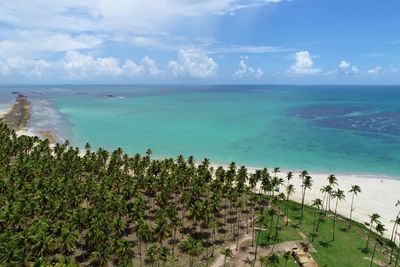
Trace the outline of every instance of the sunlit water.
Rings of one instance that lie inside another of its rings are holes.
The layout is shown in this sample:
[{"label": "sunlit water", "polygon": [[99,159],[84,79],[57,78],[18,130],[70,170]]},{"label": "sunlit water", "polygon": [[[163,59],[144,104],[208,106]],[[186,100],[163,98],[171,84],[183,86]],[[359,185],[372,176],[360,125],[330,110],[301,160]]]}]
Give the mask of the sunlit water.
[{"label": "sunlit water", "polygon": [[228,163],[232,161],[251,166],[279,166],[285,169],[306,169],[319,172],[327,172],[400,176],[400,87],[366,86],[174,86],[153,86],[79,85],[59,86],[34,86],[0,87],[0,105],[9,101],[12,91],[21,91],[28,95],[33,102],[31,125],[32,129],[48,129],[60,137],[70,139],[73,144],[82,148],[87,141],[93,148],[104,147],[111,149],[119,147],[130,153],[143,153],[149,148],[153,149],[155,157],[176,156],[180,154],[186,156],[193,155],[199,160],[206,157],[217,163]]}]

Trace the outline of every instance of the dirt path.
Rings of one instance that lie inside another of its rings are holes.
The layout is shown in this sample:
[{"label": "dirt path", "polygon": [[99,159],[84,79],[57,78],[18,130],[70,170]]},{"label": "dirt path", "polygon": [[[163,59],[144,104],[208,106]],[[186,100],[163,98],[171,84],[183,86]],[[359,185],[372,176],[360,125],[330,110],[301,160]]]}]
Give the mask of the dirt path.
[{"label": "dirt path", "polygon": [[[249,234],[245,234],[239,241],[239,248],[237,251],[236,248],[236,244],[238,243],[234,242],[230,243],[227,247],[228,248],[231,250],[232,250],[232,257],[233,257],[239,253],[237,252],[240,252],[240,248],[241,244],[250,240],[251,240],[252,236],[250,232]],[[221,254],[218,254],[218,255],[213,263],[213,264],[210,265],[210,267],[219,267],[223,266],[225,256]]]}]

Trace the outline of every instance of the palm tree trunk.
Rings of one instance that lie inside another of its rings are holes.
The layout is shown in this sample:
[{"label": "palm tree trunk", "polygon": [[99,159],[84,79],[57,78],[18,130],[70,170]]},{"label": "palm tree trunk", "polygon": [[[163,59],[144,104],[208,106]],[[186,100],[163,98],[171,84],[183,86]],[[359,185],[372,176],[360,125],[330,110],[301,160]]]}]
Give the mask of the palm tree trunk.
[{"label": "palm tree trunk", "polygon": [[249,230],[248,215],[248,210],[246,210],[246,219],[245,217],[246,223],[246,234],[249,234]]},{"label": "palm tree trunk", "polygon": [[316,217],[317,211],[314,212],[313,224],[312,237],[312,241],[314,241],[315,237],[315,233],[316,233],[315,229],[316,223]]},{"label": "palm tree trunk", "polygon": [[372,230],[373,222],[371,222],[370,228],[368,233],[366,245],[365,249],[367,250],[368,249],[370,236]]},{"label": "palm tree trunk", "polygon": [[288,226],[288,225],[289,217],[288,219],[289,215],[289,196],[288,194],[286,201],[286,226]]},{"label": "palm tree trunk", "polygon": [[302,197],[301,210],[301,216],[300,223],[302,222],[304,214],[304,209],[305,193],[306,189],[304,188],[302,193]]},{"label": "palm tree trunk", "polygon": [[352,220],[353,205],[355,194],[353,193],[351,205],[349,220],[349,229],[351,228]]},{"label": "palm tree trunk", "polygon": [[271,217],[271,222],[270,222],[268,235],[268,239],[269,241],[271,237],[272,227],[274,216]]},{"label": "palm tree trunk", "polygon": [[324,206],[326,197],[326,193],[325,191],[322,201],[322,210],[324,210]]},{"label": "palm tree trunk", "polygon": [[175,263],[175,256],[174,258],[175,253],[175,249],[176,235],[176,229],[174,229],[173,232],[173,243],[172,252],[172,256],[173,266]]},{"label": "palm tree trunk", "polygon": [[254,246],[254,242],[255,228],[255,222],[253,217],[252,220],[252,241],[251,246],[253,247]]},{"label": "palm tree trunk", "polygon": [[375,242],[375,243],[372,256],[370,264],[370,267],[374,266],[373,265],[374,258],[377,245],[377,242]]},{"label": "palm tree trunk", "polygon": [[394,234],[396,225],[397,218],[399,218],[400,214],[400,212],[399,212],[395,220],[395,221],[392,232],[391,237],[391,239],[389,240],[393,241]]},{"label": "palm tree trunk", "polygon": [[141,267],[142,265],[142,255],[141,246],[141,242],[139,238],[138,241],[139,247],[139,251],[140,265],[139,266]]},{"label": "palm tree trunk", "polygon": [[274,239],[277,240],[278,236],[279,221],[280,216],[278,212],[277,219],[275,229],[275,235]]},{"label": "palm tree trunk", "polygon": [[257,257],[258,243],[258,239],[260,231],[258,231],[257,233],[256,248],[255,246],[254,260],[252,266],[254,267],[256,263]]},{"label": "palm tree trunk", "polygon": [[400,248],[398,248],[398,250],[395,262],[394,266],[397,266],[399,259],[400,252]]},{"label": "palm tree trunk", "polygon": [[334,214],[333,227],[333,240],[332,238],[333,242],[335,239],[335,233],[336,223],[336,219],[337,209],[339,197],[338,199],[337,197],[336,202],[335,210]]},{"label": "palm tree trunk", "polygon": [[236,249],[237,251],[239,246],[240,230],[240,215],[237,209],[237,240],[236,245]]}]

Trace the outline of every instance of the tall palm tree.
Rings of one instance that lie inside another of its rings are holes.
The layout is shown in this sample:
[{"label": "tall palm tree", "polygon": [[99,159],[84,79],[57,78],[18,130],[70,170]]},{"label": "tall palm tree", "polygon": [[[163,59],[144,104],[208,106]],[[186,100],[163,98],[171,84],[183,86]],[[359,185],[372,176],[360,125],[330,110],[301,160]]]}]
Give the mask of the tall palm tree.
[{"label": "tall palm tree", "polygon": [[290,251],[286,251],[283,256],[283,257],[285,260],[285,267],[287,267],[290,257],[291,253]]},{"label": "tall palm tree", "polygon": [[332,238],[333,242],[335,240],[336,224],[336,219],[338,203],[339,201],[344,199],[345,198],[344,191],[343,191],[338,188],[333,194],[333,198],[336,198],[336,202],[334,214],[333,225],[333,233]]},{"label": "tall palm tree", "polygon": [[322,187],[320,190],[323,194],[323,199],[322,201],[323,207],[325,203],[325,214],[328,209],[329,199],[331,197],[333,190],[332,186],[328,185]]},{"label": "tall palm tree", "polygon": [[189,266],[192,267],[193,265],[193,258],[197,256],[201,253],[202,249],[202,246],[200,242],[192,237],[189,237],[183,244],[183,249],[188,253],[190,257]]},{"label": "tall palm tree", "polygon": [[150,266],[154,266],[154,264],[159,258],[160,247],[155,244],[153,244],[148,250],[146,254],[146,261],[152,265]]},{"label": "tall palm tree", "polygon": [[[338,186],[337,177],[336,179],[335,175],[331,174],[332,175],[329,175],[327,179],[328,181],[329,186],[333,189],[337,184]],[[331,201],[332,195],[328,195],[327,202],[328,200],[328,208],[330,212],[331,210]],[[332,192],[333,194],[333,191]]]},{"label": "tall palm tree", "polygon": [[279,256],[275,253],[273,253],[269,255],[268,258],[268,264],[271,266],[278,266],[279,264]]},{"label": "tall palm tree", "polygon": [[300,223],[302,222],[304,215],[304,206],[306,190],[309,189],[311,189],[312,183],[313,182],[311,176],[307,175],[303,178],[302,183],[302,195],[301,210],[301,214]]},{"label": "tall palm tree", "polygon": [[232,250],[228,248],[225,248],[221,253],[223,256],[224,254],[224,264],[223,266],[225,267],[226,265],[227,258],[231,258],[232,256]]},{"label": "tall palm tree", "polygon": [[369,229],[367,237],[366,245],[365,250],[368,250],[370,236],[372,232],[372,228],[374,223],[377,224],[381,222],[379,220],[381,216],[379,214],[375,213],[371,214],[373,215],[369,215],[370,219],[369,225]]},{"label": "tall palm tree", "polygon": [[286,218],[286,226],[288,225],[289,221],[289,199],[291,195],[295,193],[295,188],[293,184],[289,184],[288,186],[287,184],[286,191],[286,210],[285,214]]},{"label": "tall palm tree", "polygon": [[371,260],[370,265],[371,267],[373,266],[374,258],[376,250],[378,243],[382,244],[383,242],[381,240],[383,236],[383,235],[386,230],[383,224],[379,223],[378,223],[375,228],[375,229],[379,236],[377,238],[375,243]]},{"label": "tall palm tree", "polygon": [[316,225],[316,218],[318,213],[319,215],[322,204],[322,203],[321,199],[317,198],[313,200],[312,205],[312,206],[317,208],[314,212],[313,226],[312,233],[312,240],[313,242],[317,234]]},{"label": "tall palm tree", "polygon": [[265,266],[264,267],[268,266],[269,261],[268,260],[268,256],[261,256],[259,259],[259,260],[261,264],[261,266]]},{"label": "tall palm tree", "polygon": [[352,185],[350,191],[349,189],[349,193],[352,193],[352,198],[350,212],[349,220],[349,224],[348,228],[350,229],[351,228],[352,220],[352,213],[354,209],[353,206],[354,199],[357,194],[360,193],[361,193],[361,189],[360,186],[356,185]]},{"label": "tall palm tree", "polygon": [[[397,223],[396,224],[397,218],[400,218],[400,209],[396,217],[394,226],[393,227],[393,228],[390,241],[393,241],[395,230]],[[400,200],[398,200],[395,206],[397,207],[400,206]]]}]

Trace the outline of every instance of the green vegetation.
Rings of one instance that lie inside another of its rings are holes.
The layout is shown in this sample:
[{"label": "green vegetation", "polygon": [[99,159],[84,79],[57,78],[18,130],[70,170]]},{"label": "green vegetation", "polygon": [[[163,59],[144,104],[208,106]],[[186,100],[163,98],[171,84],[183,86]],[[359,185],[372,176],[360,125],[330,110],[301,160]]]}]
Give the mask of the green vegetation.
[{"label": "green vegetation", "polygon": [[[270,174],[266,168],[249,174],[245,167],[237,168],[234,162],[227,168],[212,168],[207,158],[197,165],[192,156],[185,160],[182,156],[160,160],[152,159],[150,149],[144,157],[138,154],[129,157],[120,148],[110,153],[103,149],[92,151],[88,143],[82,156],[78,149],[70,146],[68,142],[50,147],[48,140],[43,141],[36,137],[18,136],[0,121],[0,266],[206,266],[223,253],[227,262],[232,255],[226,246],[234,244],[240,250],[239,238],[245,234],[252,234],[254,256],[252,265],[283,266],[297,266],[290,253],[271,253],[267,255],[256,255],[262,247],[288,240],[297,240],[314,235],[313,245],[317,251],[311,254],[321,266],[366,266],[374,254],[375,259],[389,262],[389,253],[393,256],[392,264],[396,263],[397,247],[373,231],[382,233],[383,227],[376,217],[370,230],[354,221],[349,231],[349,221],[322,207],[330,207],[330,199],[335,199],[335,207],[341,198],[339,189],[335,190],[334,179],[330,179],[330,190],[324,191],[325,197],[315,208],[305,205],[304,197],[312,185],[312,179],[305,170],[299,178],[303,180],[302,192],[303,200],[301,204],[290,201],[289,197],[295,189],[290,184],[291,175],[287,175],[287,195],[276,193],[276,188],[283,188],[286,181],[276,176],[280,168],[275,168]],[[371,249],[365,250],[367,235]],[[393,231],[393,242],[397,235],[397,226]]]}]

